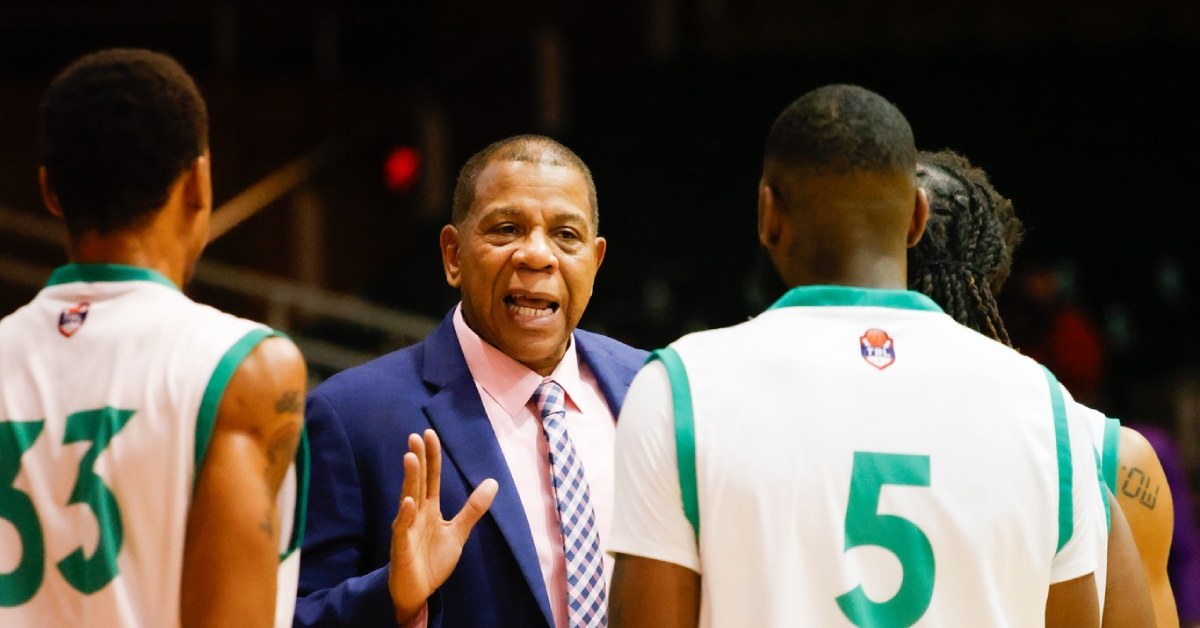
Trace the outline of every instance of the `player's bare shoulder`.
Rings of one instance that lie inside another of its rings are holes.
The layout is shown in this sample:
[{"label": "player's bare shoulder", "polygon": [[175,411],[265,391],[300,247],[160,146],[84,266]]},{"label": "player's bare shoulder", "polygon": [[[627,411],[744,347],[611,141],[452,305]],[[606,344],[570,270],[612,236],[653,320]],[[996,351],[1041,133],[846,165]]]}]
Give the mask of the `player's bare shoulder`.
[{"label": "player's bare shoulder", "polygon": [[219,408],[217,428],[246,431],[259,438],[273,443],[279,439],[281,447],[290,441],[292,450],[302,428],[305,386],[307,374],[305,362],[299,350],[291,340],[285,337],[274,336],[262,340],[246,357],[232,376]]}]

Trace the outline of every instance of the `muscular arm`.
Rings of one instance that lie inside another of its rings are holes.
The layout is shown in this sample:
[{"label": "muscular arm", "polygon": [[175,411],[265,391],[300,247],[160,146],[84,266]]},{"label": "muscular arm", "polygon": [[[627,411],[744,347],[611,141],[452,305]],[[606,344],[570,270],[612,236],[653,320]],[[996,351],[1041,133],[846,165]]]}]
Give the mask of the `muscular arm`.
[{"label": "muscular arm", "polygon": [[633,555],[617,554],[612,584],[612,592],[609,615],[612,628],[642,627],[669,628],[696,628],[699,618],[700,590],[701,578],[698,573],[676,564]]},{"label": "muscular arm", "polygon": [[219,405],[212,437],[199,475],[189,515],[181,594],[181,618],[184,626],[271,626],[274,620],[279,546],[279,515],[276,511],[276,494],[293,459],[303,426],[303,411],[306,370],[301,354],[289,340],[271,337],[261,342],[246,358],[230,380]]},{"label": "muscular arm", "polygon": [[1116,489],[1117,501],[1129,527],[1149,583],[1155,618],[1159,628],[1177,627],[1180,623],[1167,571],[1167,563],[1173,531],[1173,503],[1166,477],[1158,457],[1147,440],[1134,430],[1122,427],[1120,432],[1119,461]]},{"label": "muscular arm", "polygon": [[1108,539],[1106,591],[1102,625],[1106,628],[1137,628],[1154,625],[1155,617],[1148,584],[1136,546],[1128,525],[1117,503],[1117,499],[1110,495],[1111,528]]}]

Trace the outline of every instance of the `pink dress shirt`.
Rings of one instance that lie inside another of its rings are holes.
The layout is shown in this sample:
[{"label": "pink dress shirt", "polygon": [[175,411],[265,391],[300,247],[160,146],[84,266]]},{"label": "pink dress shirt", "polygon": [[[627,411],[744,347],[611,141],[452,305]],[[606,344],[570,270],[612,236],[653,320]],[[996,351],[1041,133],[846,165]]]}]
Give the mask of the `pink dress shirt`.
[{"label": "pink dress shirt", "polygon": [[556,626],[567,627],[567,588],[563,544],[550,468],[548,447],[541,420],[530,400],[539,384],[548,378],[557,382],[566,392],[566,420],[567,430],[582,461],[599,532],[607,585],[611,583],[613,560],[605,550],[611,529],[613,509],[615,421],[592,372],[578,358],[574,342],[570,343],[562,360],[549,377],[539,375],[484,341],[466,324],[459,305],[453,319],[459,343],[509,468],[528,519]]}]

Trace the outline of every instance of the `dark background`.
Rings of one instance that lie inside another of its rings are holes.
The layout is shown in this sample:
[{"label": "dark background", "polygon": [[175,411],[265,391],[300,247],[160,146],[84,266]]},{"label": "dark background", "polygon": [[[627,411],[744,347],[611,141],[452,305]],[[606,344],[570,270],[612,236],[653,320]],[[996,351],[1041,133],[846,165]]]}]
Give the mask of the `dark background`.
[{"label": "dark background", "polygon": [[[41,211],[36,186],[36,105],[55,72],[82,53],[109,46],[144,46],[171,53],[195,75],[209,102],[217,202],[223,202],[296,157],[338,141],[350,147],[308,182],[321,207],[321,237],[299,254],[319,260],[320,273],[302,279],[405,311],[439,318],[457,298],[443,282],[435,235],[447,218],[454,173],[468,156],[493,140],[521,132],[547,133],[575,149],[594,171],[609,251],[583,326],[647,347],[664,344],[686,331],[743,321],[777,296],[763,287],[753,224],[762,141],[775,115],[804,91],[831,82],[859,83],[890,98],[907,115],[922,149],[954,148],[988,171],[997,190],[1011,198],[1028,231],[1017,265],[1049,268],[1059,280],[1058,298],[1092,322],[1103,350],[1100,409],[1188,434],[1200,411],[1197,374],[1198,179],[1200,4],[1187,0],[1038,2],[789,2],[766,0],[661,0],[590,3],[515,2],[143,2],[43,0],[0,4],[0,203],[31,215]],[[210,246],[207,257],[289,278],[300,275],[287,204],[280,201]],[[384,186],[383,160],[398,145],[422,150],[422,169],[415,187],[397,192]],[[62,252],[0,236],[0,251],[53,266]],[[310,324],[345,342],[371,342],[371,334],[316,320]],[[0,285],[0,315],[32,297],[32,291]],[[441,132],[444,150],[429,150],[430,119]],[[196,296],[236,310],[239,302],[200,291]],[[1195,465],[1200,444],[1183,442],[1185,456]]]},{"label": "dark background", "polygon": [[[173,53],[195,74],[210,101],[218,203],[306,151],[352,132],[361,134],[353,150],[313,179],[325,207],[324,285],[437,317],[455,297],[441,285],[434,234],[443,222],[454,172],[468,155],[493,140],[519,132],[547,132],[571,146],[591,165],[597,181],[610,253],[585,323],[644,345],[665,344],[684,330],[736,322],[757,311],[766,297],[747,287],[757,262],[752,218],[761,144],[774,115],[802,92],[829,82],[861,83],[893,100],[909,117],[921,148],[956,148],[988,171],[998,190],[1013,199],[1029,233],[1018,258],[1066,264],[1078,299],[1104,324],[1123,332],[1115,366],[1130,349],[1138,370],[1173,370],[1197,362],[1179,341],[1194,316],[1197,228],[1194,145],[1200,133],[1195,93],[1200,11],[1192,2],[1122,3],[927,3],[905,7],[890,3],[659,0],[570,9],[549,2],[283,3],[28,2],[0,4],[0,201],[25,211],[40,211],[36,188],[36,103],[51,76],[79,54],[109,45],[146,46]],[[429,207],[419,188],[395,194],[383,186],[382,163],[392,146],[421,146],[421,116],[432,109],[443,119],[449,139],[441,167],[441,203]],[[288,275],[287,241],[271,231],[271,209],[213,245],[208,255]],[[562,70],[558,122],[539,115],[540,51],[547,39]],[[1169,312],[1178,329],[1160,329],[1164,306]],[[1179,288],[1165,295],[1163,281]]]}]

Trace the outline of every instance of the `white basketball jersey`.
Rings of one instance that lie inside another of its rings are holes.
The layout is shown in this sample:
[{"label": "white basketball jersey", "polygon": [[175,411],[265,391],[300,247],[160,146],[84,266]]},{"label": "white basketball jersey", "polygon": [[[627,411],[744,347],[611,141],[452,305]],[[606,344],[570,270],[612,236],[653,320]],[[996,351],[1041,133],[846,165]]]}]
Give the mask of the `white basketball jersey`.
[{"label": "white basketball jersey", "polygon": [[[179,625],[181,576],[188,509],[225,386],[246,355],[272,330],[191,301],[158,272],[126,266],[85,264],[61,267],[32,302],[0,321],[0,626],[174,626]],[[278,498],[283,530],[281,554],[279,625],[290,625],[298,564],[298,539],[293,521],[302,505],[306,469],[293,465]]]},{"label": "white basketball jersey", "polygon": [[[616,515],[610,550],[680,564],[702,574],[701,626],[1042,626],[1048,586],[1094,572],[1097,517],[1103,518],[1092,447],[1082,420],[1066,420],[1071,403],[1049,373],[1027,358],[954,322],[924,296],[910,292],[815,286],[793,289],[774,307],[746,324],[685,336],[642,371],[632,385],[618,421]],[[698,517],[698,532],[688,523],[688,510]],[[679,415],[691,413],[690,436]]]}]

